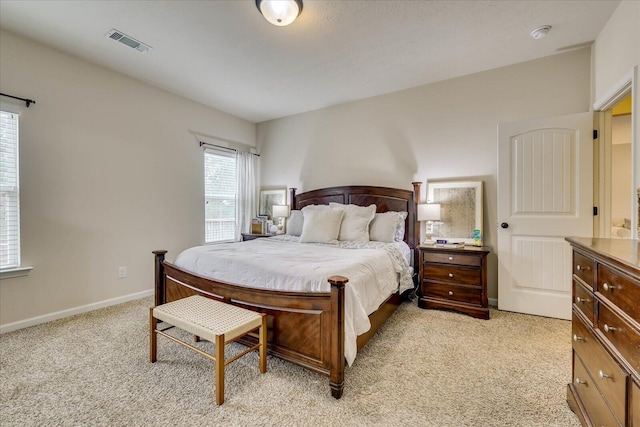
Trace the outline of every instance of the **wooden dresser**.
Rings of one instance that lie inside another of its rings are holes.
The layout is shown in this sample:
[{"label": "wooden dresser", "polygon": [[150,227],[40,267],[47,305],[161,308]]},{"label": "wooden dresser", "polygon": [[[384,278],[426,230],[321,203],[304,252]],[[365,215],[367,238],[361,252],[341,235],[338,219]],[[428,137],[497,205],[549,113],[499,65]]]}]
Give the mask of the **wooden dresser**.
[{"label": "wooden dresser", "polygon": [[569,405],[585,426],[611,426],[640,427],[640,240],[617,239],[567,238],[573,249],[573,306],[572,329],[573,364],[572,381],[568,386],[567,399]]},{"label": "wooden dresser", "polygon": [[423,245],[419,246],[420,254],[420,294],[418,304],[421,308],[436,308],[454,310],[479,318],[488,319],[489,315],[487,291],[487,265],[486,258],[490,250],[486,247],[471,247],[449,248]]}]

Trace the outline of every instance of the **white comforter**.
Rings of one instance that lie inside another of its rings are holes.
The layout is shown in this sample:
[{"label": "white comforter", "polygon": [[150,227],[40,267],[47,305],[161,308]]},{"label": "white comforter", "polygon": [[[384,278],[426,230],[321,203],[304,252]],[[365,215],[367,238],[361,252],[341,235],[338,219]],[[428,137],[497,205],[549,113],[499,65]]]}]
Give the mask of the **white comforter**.
[{"label": "white comforter", "polygon": [[310,292],[330,292],[330,285],[327,280],[332,275],[346,276],[350,280],[345,288],[345,359],[350,366],[357,354],[356,337],[370,329],[368,315],[375,311],[388,296],[397,291],[403,291],[412,287],[411,270],[405,258],[397,248],[398,244],[389,244],[377,242],[362,243],[342,242],[337,245],[298,243],[296,238],[288,236],[278,236],[243,242],[193,247],[182,252],[175,261],[175,265],[190,272],[217,280],[250,287],[287,291]]}]

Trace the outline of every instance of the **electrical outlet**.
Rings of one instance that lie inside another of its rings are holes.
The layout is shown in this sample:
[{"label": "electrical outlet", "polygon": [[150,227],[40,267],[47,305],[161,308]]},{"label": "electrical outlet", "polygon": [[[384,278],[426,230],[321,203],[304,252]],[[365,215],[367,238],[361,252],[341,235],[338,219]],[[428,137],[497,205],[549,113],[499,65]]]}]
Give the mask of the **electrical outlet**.
[{"label": "electrical outlet", "polygon": [[118,272],[118,278],[125,278],[127,275],[127,267],[119,267]]}]

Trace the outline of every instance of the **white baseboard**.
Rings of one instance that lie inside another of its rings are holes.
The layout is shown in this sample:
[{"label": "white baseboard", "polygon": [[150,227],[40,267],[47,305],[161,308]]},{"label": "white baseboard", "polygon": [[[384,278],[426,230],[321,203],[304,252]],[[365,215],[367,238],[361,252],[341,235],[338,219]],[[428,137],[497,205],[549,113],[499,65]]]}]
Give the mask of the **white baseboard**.
[{"label": "white baseboard", "polygon": [[149,290],[123,296],[86,305],[31,318],[20,321],[2,325],[0,325],[0,334],[56,320],[74,315],[83,313],[110,306],[154,295],[154,289]]}]

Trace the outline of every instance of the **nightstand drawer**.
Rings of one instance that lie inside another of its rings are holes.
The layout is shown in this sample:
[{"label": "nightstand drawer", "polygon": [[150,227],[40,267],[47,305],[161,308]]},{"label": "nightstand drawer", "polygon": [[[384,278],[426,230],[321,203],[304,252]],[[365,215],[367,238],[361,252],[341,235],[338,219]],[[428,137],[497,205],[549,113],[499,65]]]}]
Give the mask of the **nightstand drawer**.
[{"label": "nightstand drawer", "polygon": [[454,301],[478,305],[482,303],[482,290],[480,287],[464,286],[435,283],[427,281],[423,281],[422,286],[422,295],[426,297],[445,299],[449,301]]},{"label": "nightstand drawer", "polygon": [[454,283],[474,285],[479,285],[481,282],[481,271],[476,269],[467,269],[451,266],[429,265],[423,265],[423,278],[426,279],[440,281],[450,283]]},{"label": "nightstand drawer", "polygon": [[434,253],[428,252],[424,254],[424,262],[434,263],[449,264],[461,265],[470,266],[481,266],[481,258],[475,255],[469,255],[456,253],[452,251],[449,253]]},{"label": "nightstand drawer", "polygon": [[631,408],[632,412],[633,426],[640,426],[640,386],[633,382],[632,389]]}]

